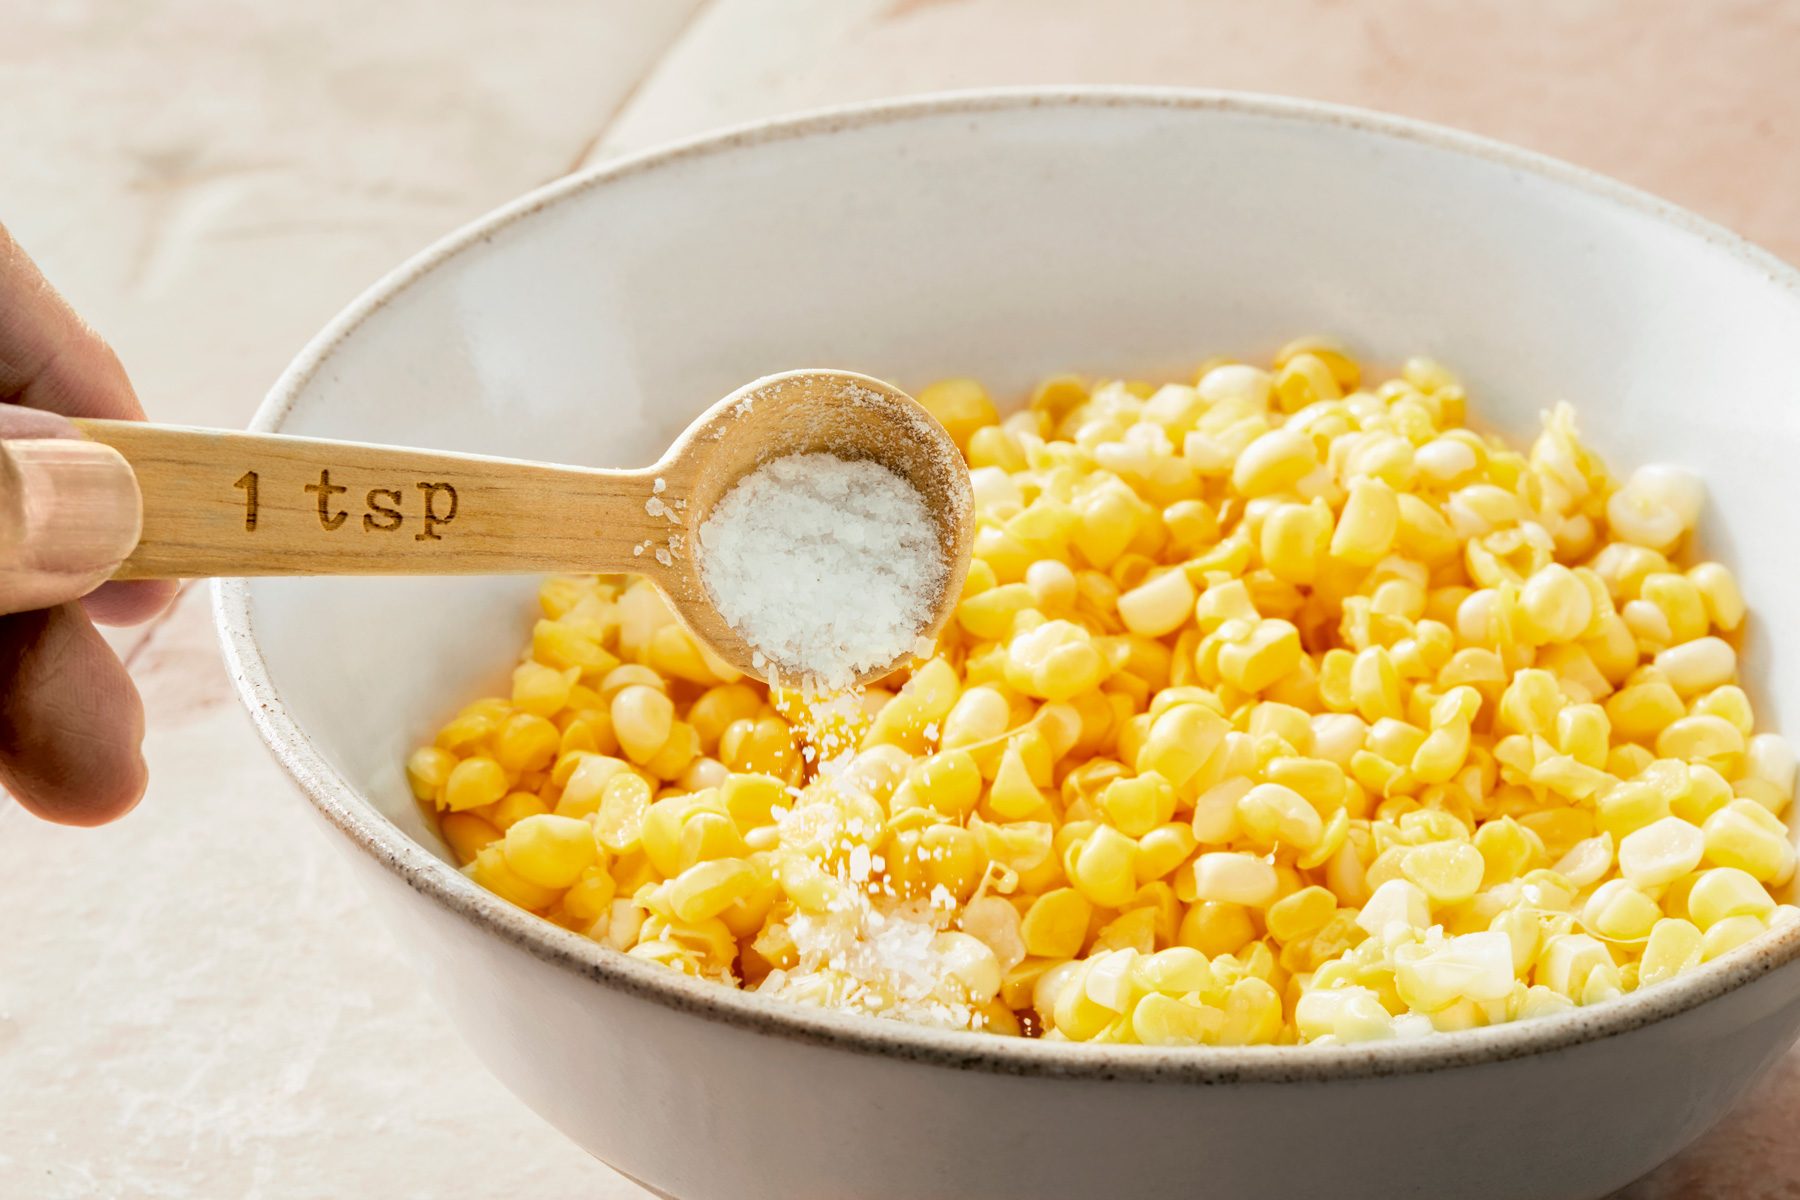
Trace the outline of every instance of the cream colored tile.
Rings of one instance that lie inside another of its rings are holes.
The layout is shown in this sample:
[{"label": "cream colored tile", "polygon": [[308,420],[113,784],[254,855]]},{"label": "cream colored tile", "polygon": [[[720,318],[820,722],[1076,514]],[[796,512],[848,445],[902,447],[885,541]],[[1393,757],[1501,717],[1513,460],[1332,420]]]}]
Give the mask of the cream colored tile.
[{"label": "cream colored tile", "polygon": [[1800,104],[1800,76],[1791,67],[1800,38],[1800,6],[1734,0],[1700,6],[1683,0],[1549,0],[1472,4],[1457,0],[1258,0],[717,0],[629,105],[602,149],[637,148],[723,124],[799,109],[929,90],[1008,84],[1109,83],[1199,86],[1284,93],[1382,109],[1455,125],[1533,147],[1626,179],[1716,218],[1791,258],[1800,258],[1800,126],[1789,118]]}]

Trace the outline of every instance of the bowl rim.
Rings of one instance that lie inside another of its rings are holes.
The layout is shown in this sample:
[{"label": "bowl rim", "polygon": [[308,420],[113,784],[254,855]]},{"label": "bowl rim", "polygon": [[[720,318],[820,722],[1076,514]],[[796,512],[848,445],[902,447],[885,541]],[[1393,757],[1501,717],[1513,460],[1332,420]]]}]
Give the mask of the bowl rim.
[{"label": "bowl rim", "polygon": [[[1172,1047],[1116,1046],[979,1036],[799,1005],[689,977],[613,950],[536,916],[479,887],[397,828],[340,775],[284,707],[260,650],[245,580],[215,580],[212,606],[232,683],[262,739],[321,815],[416,892],[554,967],[665,1007],[768,1036],[846,1051],[999,1074],[1179,1084],[1321,1082],[1429,1072],[1516,1059],[1619,1035],[1682,1014],[1800,958],[1800,921],[1783,925],[1675,980],[1597,1005],[1547,1017],[1413,1039],[1326,1046]],[[304,388],[362,322],[447,259],[549,206],[640,173],[748,147],[950,115],[1012,113],[1024,110],[1171,109],[1339,128],[1489,161],[1577,191],[1629,213],[1657,220],[1736,259],[1800,301],[1800,271],[1745,239],[1680,207],[1593,171],[1488,138],[1416,120],[1323,102],[1243,92],[1159,87],[988,87],[833,107],[749,122],[603,161],[531,191],[436,241],[379,279],[312,338],[274,384],[249,425],[250,430],[277,432]]]}]

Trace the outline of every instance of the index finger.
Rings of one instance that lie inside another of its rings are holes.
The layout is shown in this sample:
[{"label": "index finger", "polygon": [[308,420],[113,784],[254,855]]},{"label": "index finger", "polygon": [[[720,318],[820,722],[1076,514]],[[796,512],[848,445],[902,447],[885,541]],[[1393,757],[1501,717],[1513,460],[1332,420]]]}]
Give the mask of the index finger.
[{"label": "index finger", "polygon": [[67,305],[5,228],[0,225],[0,400],[78,417],[143,419],[144,412],[114,351]]},{"label": "index finger", "polygon": [[[0,224],[0,401],[70,416],[142,420],[145,415],[121,363],[106,342],[82,320],[50,284],[5,228]],[[84,599],[84,606],[94,618],[108,624],[130,624],[149,619],[167,606],[175,593],[175,583],[163,581],[106,582]]]}]

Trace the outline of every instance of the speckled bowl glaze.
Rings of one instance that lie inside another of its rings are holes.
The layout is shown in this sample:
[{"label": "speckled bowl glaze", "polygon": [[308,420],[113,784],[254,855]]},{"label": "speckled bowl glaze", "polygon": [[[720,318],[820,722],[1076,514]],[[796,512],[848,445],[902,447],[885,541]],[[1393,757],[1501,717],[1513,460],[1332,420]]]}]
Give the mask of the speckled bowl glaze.
[{"label": "speckled bowl glaze", "polygon": [[[748,378],[799,365],[843,366],[914,388],[941,374],[975,374],[1008,395],[1047,371],[1183,372],[1214,351],[1266,352],[1301,331],[1338,334],[1378,361],[1426,352],[1463,373],[1482,419],[1523,436],[1551,401],[1575,401],[1591,440],[1617,464],[1686,462],[1711,481],[1705,544],[1738,570],[1757,619],[1743,655],[1765,714],[1776,722],[1800,700],[1800,639],[1768,616],[1800,607],[1789,471],[1800,455],[1800,276],[1764,253],[1668,205],[1577,169],[1451,131],[1308,103],[1222,94],[1111,90],[985,93],[904,101],[767,123],[611,162],[538,191],[441,242],[372,288],[303,351],[260,409],[256,428],[604,465],[648,462],[694,414]],[[401,774],[402,756],[463,700],[499,684],[528,626],[534,581],[517,579],[264,579],[220,584],[217,613],[239,690],[264,737],[339,838],[424,980],[492,1070],[536,1110],[601,1159],[663,1194],[695,1200],[1001,1197],[1599,1197],[1669,1156],[1715,1121],[1789,1044],[1800,1025],[1800,926],[1776,932],[1674,983],[1561,1017],[1392,1045],[1174,1050],[1053,1044],[937,1032],[781,1005],[633,961],[510,907],[460,876],[416,811]]]}]

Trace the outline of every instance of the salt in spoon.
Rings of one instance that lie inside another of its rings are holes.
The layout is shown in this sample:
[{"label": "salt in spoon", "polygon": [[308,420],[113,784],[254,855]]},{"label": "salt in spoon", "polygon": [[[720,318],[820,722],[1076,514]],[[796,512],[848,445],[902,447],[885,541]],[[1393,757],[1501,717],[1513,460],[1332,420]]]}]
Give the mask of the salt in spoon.
[{"label": "salt in spoon", "polygon": [[[941,629],[962,590],[972,539],[972,497],[966,465],[948,433],[908,395],[884,382],[848,372],[813,370],[772,375],[737,390],[695,419],[654,466],[639,470],[595,469],[342,441],[102,420],[75,421],[86,437],[117,450],[134,472],[142,501],[142,535],[113,578],[146,579],[216,576],[385,575],[629,572],[645,576],[665,594],[682,623],[726,663],[752,677],[767,678],[764,658],[718,612],[699,572],[697,532],[718,500],[739,480],[770,460],[806,452],[872,460],[900,474],[922,496],[946,564],[919,638],[930,639]],[[912,657],[910,650],[854,673],[856,683],[882,677]]]}]

